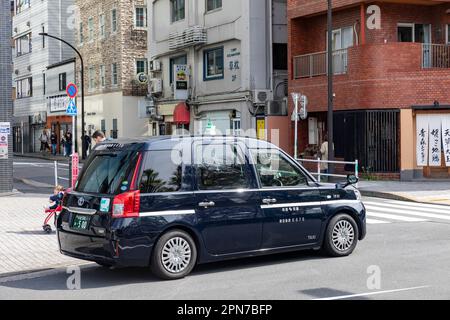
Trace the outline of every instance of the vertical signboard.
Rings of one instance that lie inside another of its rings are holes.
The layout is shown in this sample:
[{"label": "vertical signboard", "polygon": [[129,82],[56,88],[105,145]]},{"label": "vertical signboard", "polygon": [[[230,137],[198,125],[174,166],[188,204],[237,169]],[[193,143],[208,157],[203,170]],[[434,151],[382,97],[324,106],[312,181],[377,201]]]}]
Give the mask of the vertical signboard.
[{"label": "vertical signboard", "polygon": [[188,90],[189,70],[188,65],[174,65],[174,96],[175,100],[182,100],[184,101],[188,99]]},{"label": "vertical signboard", "polygon": [[450,115],[446,115],[442,117],[442,127],[443,149],[445,160],[446,166],[450,168]]},{"label": "vertical signboard", "polygon": [[441,116],[430,116],[429,119],[429,166],[434,167],[440,167],[442,158],[441,157],[442,148],[441,150],[442,143],[441,122]]},{"label": "vertical signboard", "polygon": [[4,133],[0,133],[0,159],[8,159],[8,135]]},{"label": "vertical signboard", "polygon": [[74,153],[72,156],[72,188],[75,188],[75,185],[78,178],[79,172],[79,157],[78,153]]},{"label": "vertical signboard", "polygon": [[428,116],[424,115],[417,115],[416,122],[416,131],[417,129],[416,139],[417,143],[416,150],[417,166],[422,167],[428,166],[428,149],[429,135]]}]

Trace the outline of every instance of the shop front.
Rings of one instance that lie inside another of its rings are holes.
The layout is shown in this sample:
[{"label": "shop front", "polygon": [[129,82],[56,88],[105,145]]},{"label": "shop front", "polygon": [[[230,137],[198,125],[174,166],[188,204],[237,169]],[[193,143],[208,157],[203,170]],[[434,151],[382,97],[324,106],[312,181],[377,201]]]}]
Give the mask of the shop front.
[{"label": "shop front", "polygon": [[57,154],[64,154],[64,148],[61,142],[63,137],[67,132],[71,132],[73,135],[72,121],[72,117],[66,115],[66,111],[69,98],[65,95],[55,95],[47,98],[48,115],[47,114],[46,128],[48,128],[49,133],[55,132],[57,136]]},{"label": "shop front", "polygon": [[35,113],[29,117],[30,146],[29,151],[33,153],[41,152],[41,143],[40,138],[42,134],[46,128],[47,120],[47,112],[43,111],[44,112]]}]

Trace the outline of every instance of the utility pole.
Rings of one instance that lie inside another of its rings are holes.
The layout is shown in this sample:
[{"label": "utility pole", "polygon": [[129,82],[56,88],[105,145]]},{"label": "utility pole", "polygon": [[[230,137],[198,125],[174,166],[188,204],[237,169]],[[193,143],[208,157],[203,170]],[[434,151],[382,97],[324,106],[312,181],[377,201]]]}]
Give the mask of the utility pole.
[{"label": "utility pole", "polygon": [[[333,162],[335,158],[334,145],[334,140],[333,105],[334,94],[333,89],[333,63],[332,40],[333,33],[332,30],[333,26],[332,19],[332,0],[328,0],[328,12],[327,16],[328,24],[327,28],[328,36],[327,54],[328,68],[328,121],[328,160]],[[334,173],[334,164],[330,163],[328,166],[329,175]]]},{"label": "utility pole", "polygon": [[12,115],[13,111],[12,92],[12,53],[10,44],[12,32],[11,10],[10,1],[0,1],[0,89],[0,193],[8,193],[13,191],[13,162]]},{"label": "utility pole", "polygon": [[[72,45],[66,41],[62,39],[52,35],[50,35],[47,33],[39,33],[39,35],[44,36],[60,41],[64,43],[73,49],[77,54],[80,60],[81,64],[81,134],[82,156],[82,160],[86,159],[87,152],[85,144],[83,143],[84,139],[85,129],[85,123],[84,100],[84,92],[85,94],[84,85],[84,62],[81,53]],[[72,131],[74,130],[73,135],[75,135],[75,126]]]}]

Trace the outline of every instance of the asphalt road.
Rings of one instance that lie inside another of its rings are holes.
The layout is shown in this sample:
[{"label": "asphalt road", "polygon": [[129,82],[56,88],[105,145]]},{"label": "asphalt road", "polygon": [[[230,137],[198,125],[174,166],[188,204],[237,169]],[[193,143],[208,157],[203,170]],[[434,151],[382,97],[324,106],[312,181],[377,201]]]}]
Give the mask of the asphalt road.
[{"label": "asphalt road", "polygon": [[[237,260],[198,266],[190,276],[184,279],[175,281],[159,281],[146,269],[107,269],[90,264],[81,267],[80,290],[68,290],[67,285],[68,275],[65,269],[61,269],[7,278],[0,278],[0,299],[167,299],[171,300],[184,299],[212,299],[216,300],[271,299],[413,299],[421,300],[450,298],[450,257],[449,253],[450,241],[450,209],[447,214],[444,207],[411,207],[412,211],[428,215],[426,219],[419,219],[417,214],[409,222],[403,221],[409,212],[394,207],[409,205],[370,198],[365,200],[372,203],[373,208],[370,216],[373,220],[368,226],[368,237],[359,244],[353,255],[343,258],[328,258],[316,252],[308,251]],[[433,218],[440,209],[442,220]],[[380,209],[375,208],[374,202],[380,203]],[[389,215],[390,210],[398,214]],[[385,215],[377,214],[377,209]],[[394,208],[389,210],[390,202]]]},{"label": "asphalt road", "polygon": [[[14,180],[14,188],[21,192],[26,193],[45,194],[52,193],[53,186],[55,183],[54,162],[40,159],[28,158],[20,158],[16,157],[14,160],[14,174],[13,172]],[[69,161],[58,161],[58,183],[67,188],[69,184]]]}]

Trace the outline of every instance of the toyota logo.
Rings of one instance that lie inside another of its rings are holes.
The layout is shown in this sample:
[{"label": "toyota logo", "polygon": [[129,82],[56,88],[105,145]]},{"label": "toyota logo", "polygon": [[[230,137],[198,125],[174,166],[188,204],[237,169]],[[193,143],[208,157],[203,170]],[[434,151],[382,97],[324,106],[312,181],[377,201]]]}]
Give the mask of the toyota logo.
[{"label": "toyota logo", "polygon": [[78,206],[82,207],[85,203],[85,199],[83,198],[79,198],[78,201]]}]

